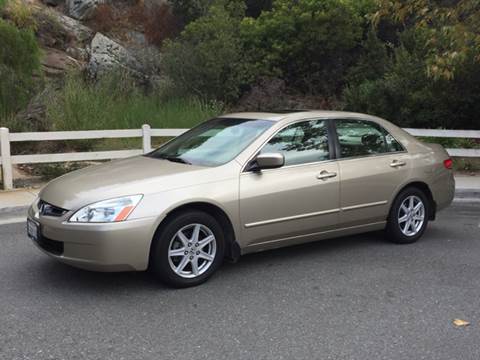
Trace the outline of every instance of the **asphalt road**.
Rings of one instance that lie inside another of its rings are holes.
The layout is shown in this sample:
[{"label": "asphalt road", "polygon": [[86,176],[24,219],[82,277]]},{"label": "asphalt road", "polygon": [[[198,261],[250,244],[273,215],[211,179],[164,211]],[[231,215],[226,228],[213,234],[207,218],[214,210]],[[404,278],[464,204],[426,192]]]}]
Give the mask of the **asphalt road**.
[{"label": "asphalt road", "polygon": [[[199,287],[181,290],[166,289],[145,273],[100,274],[78,270],[56,262],[39,252],[26,238],[23,224],[0,225],[0,359],[159,359],[410,359],[480,359],[480,204],[463,201],[442,212],[421,241],[412,245],[395,245],[385,242],[378,233],[338,239],[245,256],[236,264],[225,264],[210,281]],[[451,322],[456,318],[471,321],[471,326],[457,329]]]}]

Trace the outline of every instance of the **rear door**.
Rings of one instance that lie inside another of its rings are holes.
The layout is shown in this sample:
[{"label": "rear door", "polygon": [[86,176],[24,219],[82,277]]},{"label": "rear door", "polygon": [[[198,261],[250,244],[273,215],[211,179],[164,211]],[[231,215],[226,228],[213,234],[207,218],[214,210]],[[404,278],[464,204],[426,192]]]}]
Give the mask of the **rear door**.
[{"label": "rear door", "polygon": [[409,175],[410,162],[408,154],[400,143],[380,125],[372,121],[353,119],[336,119],[335,124],[337,139],[337,150],[340,175],[341,179],[340,192],[340,205],[341,209],[340,220],[341,227],[355,226],[385,221],[388,215],[392,195]]},{"label": "rear door", "polygon": [[339,187],[338,164],[333,158],[333,147],[329,139],[332,133],[328,120],[309,120],[294,123],[278,131],[259,152],[268,153],[282,153],[285,158],[285,164],[282,168],[263,170],[259,172],[244,171],[240,177],[240,214],[242,226],[242,241],[248,245],[275,242],[300,242],[303,236],[332,228],[337,224],[339,213]]}]

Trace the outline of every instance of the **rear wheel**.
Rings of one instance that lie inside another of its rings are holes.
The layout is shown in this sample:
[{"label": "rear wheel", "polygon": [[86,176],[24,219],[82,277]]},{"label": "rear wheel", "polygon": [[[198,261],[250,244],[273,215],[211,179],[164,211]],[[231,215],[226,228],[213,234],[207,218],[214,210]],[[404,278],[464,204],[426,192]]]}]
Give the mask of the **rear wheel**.
[{"label": "rear wheel", "polygon": [[393,203],[389,216],[386,229],[386,234],[389,241],[402,244],[412,243],[418,240],[423,234],[427,226],[430,211],[428,199],[424,193],[419,189],[414,187],[410,187],[405,189],[398,195]]},{"label": "rear wheel", "polygon": [[198,285],[207,280],[221,264],[224,254],[224,234],[218,222],[209,214],[197,211],[188,211],[177,215],[168,220],[157,233],[153,241],[150,259],[151,268],[156,276],[165,283],[174,287],[186,287]]}]

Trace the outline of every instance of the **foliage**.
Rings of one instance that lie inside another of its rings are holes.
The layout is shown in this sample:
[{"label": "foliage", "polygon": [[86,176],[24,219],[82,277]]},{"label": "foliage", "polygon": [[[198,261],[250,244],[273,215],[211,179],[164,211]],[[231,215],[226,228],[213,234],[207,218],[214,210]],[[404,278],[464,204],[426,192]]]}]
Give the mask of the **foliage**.
[{"label": "foliage", "polygon": [[342,1],[334,0],[315,1],[311,0],[299,0],[294,2],[287,0],[275,0],[271,11],[264,11],[257,19],[245,18],[242,23],[241,31],[248,54],[253,60],[252,64],[253,72],[256,76],[262,75],[283,77],[289,85],[310,93],[316,93],[321,92],[331,94],[336,90],[346,70],[352,61],[352,52],[356,46],[362,34],[361,19],[353,10]]},{"label": "foliage", "polygon": [[[9,0],[3,2],[7,5],[5,9],[7,15],[10,20],[20,29],[29,29],[34,31],[37,29],[37,25],[34,16],[32,7],[28,5],[21,0]],[[0,8],[3,6],[0,2]]]},{"label": "foliage", "polygon": [[436,78],[452,79],[461,68],[473,58],[478,65],[480,61],[480,2],[476,0],[453,0],[449,1],[433,0],[409,0],[401,1],[379,0],[379,10],[372,15],[373,24],[377,24],[382,20],[390,21],[400,26],[400,30],[413,28],[417,31],[423,33],[426,38],[425,45],[427,49],[426,60],[428,77]]},{"label": "foliage", "polygon": [[273,0],[245,0],[246,6],[246,16],[256,18],[260,15],[262,11],[268,11],[272,10]]},{"label": "foliage", "polygon": [[35,72],[39,70],[40,65],[39,58],[40,52],[32,30],[20,30],[11,24],[1,19],[0,20],[0,55],[0,118],[6,117],[25,106],[34,89],[34,83],[32,76]]},{"label": "foliage", "polygon": [[242,52],[241,42],[238,36],[238,30],[241,18],[238,14],[241,8],[234,8],[229,5],[215,4],[210,7],[208,14],[187,25],[179,38],[174,41],[167,41],[164,48],[162,63],[165,72],[175,86],[177,92],[188,94],[193,94],[202,98],[218,100],[228,102],[238,98],[242,84],[246,82],[247,76],[245,69],[246,64]]},{"label": "foliage", "polygon": [[[392,57],[385,63],[385,70],[383,74],[379,71],[376,75],[362,77],[362,72],[356,74],[344,93],[345,109],[374,114],[388,119],[402,126],[429,128],[475,128],[474,120],[480,109],[480,69],[473,62],[459,71],[454,79],[433,79],[429,77],[424,67],[426,50],[422,45],[424,39],[413,31],[409,37],[403,36],[402,45],[394,49]],[[376,60],[364,58],[364,68],[371,64],[373,69]]]},{"label": "foliage", "polygon": [[[169,0],[169,4],[172,6],[174,15],[177,16],[183,26],[199,18],[208,14],[209,8],[214,4],[219,2],[216,0]],[[228,0],[221,3],[230,3],[236,6],[245,6],[246,15],[255,18],[259,16],[262,11],[267,11],[271,10],[273,0]]]},{"label": "foliage", "polygon": [[145,94],[137,87],[133,81],[123,74],[112,74],[104,77],[96,83],[90,83],[77,74],[71,74],[67,78],[61,91],[56,96],[52,96],[47,106],[47,116],[54,130],[64,130],[134,128],[139,128],[142,124],[149,123],[152,127],[179,128],[189,128],[196,124],[220,113],[223,109],[219,104],[192,99],[164,99],[157,93]]},{"label": "foliage", "polygon": [[179,21],[175,15],[172,12],[170,8],[167,4],[160,4],[162,5],[156,6],[147,14],[144,27],[146,40],[151,44],[161,47],[164,40],[174,37],[179,33]]},{"label": "foliage", "polygon": [[89,21],[89,25],[95,32],[99,32],[104,33],[111,31],[116,23],[116,21],[113,10],[112,5],[108,4],[99,4],[95,9],[92,17]]},{"label": "foliage", "polygon": [[185,25],[207,14],[209,7],[213,4],[213,0],[169,0],[170,5],[172,6],[174,15]]}]

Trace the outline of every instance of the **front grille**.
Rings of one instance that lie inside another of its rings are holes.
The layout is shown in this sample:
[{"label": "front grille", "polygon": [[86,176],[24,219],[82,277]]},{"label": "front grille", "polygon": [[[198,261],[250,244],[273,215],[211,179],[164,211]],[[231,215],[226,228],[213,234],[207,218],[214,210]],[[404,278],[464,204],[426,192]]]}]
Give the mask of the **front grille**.
[{"label": "front grille", "polygon": [[58,207],[57,207],[42,200],[41,199],[38,205],[38,206],[40,214],[44,216],[60,217],[65,214],[68,210]]},{"label": "front grille", "polygon": [[60,241],[49,239],[43,236],[40,236],[36,241],[37,243],[42,249],[55,255],[62,255],[64,251],[64,243]]}]

